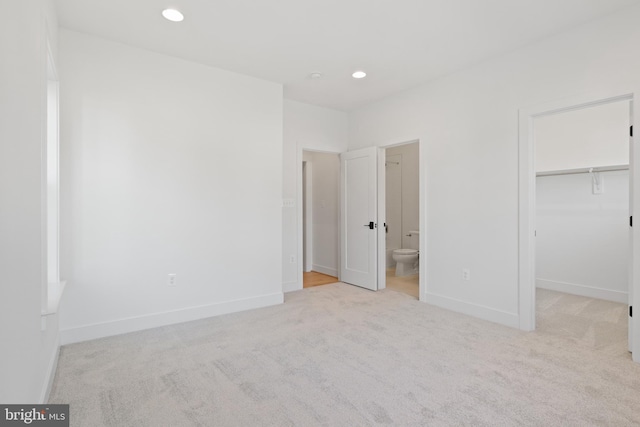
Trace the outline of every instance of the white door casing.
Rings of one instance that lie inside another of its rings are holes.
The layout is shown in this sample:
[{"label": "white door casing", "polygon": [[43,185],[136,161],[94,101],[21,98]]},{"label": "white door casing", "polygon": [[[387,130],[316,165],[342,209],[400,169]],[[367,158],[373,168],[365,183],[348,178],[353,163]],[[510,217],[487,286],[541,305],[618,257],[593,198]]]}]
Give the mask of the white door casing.
[{"label": "white door casing", "polygon": [[[629,276],[628,293],[628,303],[631,308],[633,306],[634,286],[634,233],[631,222],[633,217],[634,207],[634,193],[635,169],[633,135],[634,111],[634,102],[633,98],[629,102],[630,109],[629,116],[630,131],[629,134],[629,211],[630,221],[628,247],[629,245],[628,278]],[[633,319],[630,311],[628,319],[628,350],[633,353],[633,338],[634,334],[633,325]]]},{"label": "white door casing", "polygon": [[313,166],[311,162],[305,161],[303,164],[303,243],[304,247],[303,254],[303,271],[308,272],[312,271],[313,259],[313,208],[312,175]]},{"label": "white door casing", "polygon": [[[621,90],[617,93],[597,93],[556,100],[548,103],[521,109],[519,113],[519,310],[520,330],[535,330],[535,189],[534,140],[533,123],[536,117],[607,103],[627,100],[631,102],[631,124],[635,123],[638,112],[633,108],[634,92]],[[629,279],[629,304],[640,305],[639,284],[640,259],[633,255],[640,252],[636,246],[640,246],[640,239],[635,237],[637,227],[630,228]],[[639,187],[635,182],[637,178],[633,168],[640,155],[639,150],[634,150],[631,136],[629,165],[630,181],[630,215],[633,215],[635,205],[640,203]],[[640,342],[639,331],[631,326],[636,322],[630,317],[629,322],[629,349],[635,362],[640,362]]]}]

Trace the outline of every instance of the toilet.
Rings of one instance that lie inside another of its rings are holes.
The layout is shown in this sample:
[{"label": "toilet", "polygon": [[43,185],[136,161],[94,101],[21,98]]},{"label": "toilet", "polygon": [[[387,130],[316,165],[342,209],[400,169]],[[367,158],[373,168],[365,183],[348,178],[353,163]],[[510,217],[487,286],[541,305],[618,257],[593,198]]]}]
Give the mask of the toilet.
[{"label": "toilet", "polygon": [[395,249],[392,253],[393,260],[396,261],[396,269],[395,276],[405,276],[418,274],[418,269],[419,249],[419,231],[409,231],[408,237],[410,248]]}]

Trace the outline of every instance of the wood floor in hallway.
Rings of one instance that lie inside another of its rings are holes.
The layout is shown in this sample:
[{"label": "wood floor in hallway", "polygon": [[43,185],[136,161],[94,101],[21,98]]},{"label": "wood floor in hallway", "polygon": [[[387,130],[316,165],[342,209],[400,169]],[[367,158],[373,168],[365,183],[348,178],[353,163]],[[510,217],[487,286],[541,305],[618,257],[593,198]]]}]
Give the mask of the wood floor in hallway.
[{"label": "wood floor in hallway", "polygon": [[306,288],[334,283],[339,281],[337,277],[332,276],[317,272],[313,271],[308,272],[303,272],[303,288]]}]

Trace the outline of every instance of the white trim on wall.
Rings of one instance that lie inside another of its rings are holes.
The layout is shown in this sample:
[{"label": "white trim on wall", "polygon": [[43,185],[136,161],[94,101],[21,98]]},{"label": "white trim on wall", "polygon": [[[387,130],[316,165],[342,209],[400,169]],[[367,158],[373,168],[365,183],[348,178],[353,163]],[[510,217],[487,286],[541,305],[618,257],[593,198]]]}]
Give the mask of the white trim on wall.
[{"label": "white trim on wall", "polygon": [[379,147],[377,151],[377,172],[376,176],[377,182],[377,227],[376,231],[377,237],[377,289],[381,290],[386,288],[386,227],[385,229],[386,218],[386,148]]},{"label": "white trim on wall", "polygon": [[303,272],[310,272],[313,268],[313,242],[314,238],[313,233],[313,163],[310,161],[303,161],[303,170],[302,174],[303,178],[303,195],[302,199],[303,209],[303,215],[302,219],[303,227],[303,240],[304,244],[303,251]]},{"label": "white trim on wall", "polygon": [[299,142],[296,145],[296,166],[295,170],[296,188],[296,219],[297,241],[296,245],[297,259],[296,267],[297,269],[296,275],[297,279],[295,286],[287,286],[287,290],[284,292],[289,292],[303,289],[304,254],[303,227],[303,204],[304,200],[303,195],[303,184],[302,180],[303,172],[303,149]]},{"label": "white trim on wall", "polygon": [[604,289],[580,284],[569,283],[558,281],[537,278],[536,281],[536,287],[570,294],[606,300],[626,304],[628,303],[628,293],[608,289]]},{"label": "white trim on wall", "polygon": [[320,273],[336,277],[338,277],[338,270],[334,268],[326,267],[321,265],[315,264],[312,265],[312,270]]},{"label": "white trim on wall", "polygon": [[120,319],[112,321],[81,326],[60,331],[60,340],[63,345],[144,330],[174,324],[197,320],[215,316],[280,304],[284,302],[284,294],[279,292],[271,294],[213,304],[191,307],[146,315]]},{"label": "white trim on wall", "polygon": [[300,288],[298,288],[298,282],[296,281],[289,281],[291,282],[287,282],[283,283],[282,288],[283,286],[283,293],[285,293],[300,290]]},{"label": "white trim on wall", "polygon": [[39,403],[44,404],[48,402],[53,383],[57,369],[58,362],[60,349],[60,338],[61,337],[57,336],[55,341],[54,346],[50,355],[45,377],[40,396]]},{"label": "white trim on wall", "polygon": [[428,292],[425,292],[428,302],[439,307],[492,322],[515,328],[519,327],[519,317],[517,313],[511,313],[498,310],[488,307],[467,302],[443,296]]}]

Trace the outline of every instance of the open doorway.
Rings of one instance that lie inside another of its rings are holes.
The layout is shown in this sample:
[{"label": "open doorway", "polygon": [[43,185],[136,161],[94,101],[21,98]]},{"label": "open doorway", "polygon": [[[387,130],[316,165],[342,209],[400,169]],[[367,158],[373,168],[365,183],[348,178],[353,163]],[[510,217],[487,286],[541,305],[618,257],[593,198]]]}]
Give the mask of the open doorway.
[{"label": "open doorway", "polygon": [[[420,250],[425,240],[425,233],[419,231],[425,227],[425,219],[420,207],[424,205],[424,172],[422,166],[420,141],[416,140],[393,145],[368,147],[341,153],[340,194],[340,281],[374,291],[387,289],[387,276],[398,277],[411,276],[417,282],[417,296],[414,282],[411,295],[423,301],[426,295],[424,262],[419,262]],[[391,238],[387,252],[387,231],[386,178],[388,166],[399,166],[403,163],[405,168],[398,168],[390,174],[398,177],[397,185],[390,184],[390,190],[396,197],[390,197],[389,209],[399,211],[398,222],[390,227],[397,235],[397,240]],[[412,204],[414,208],[402,208],[402,188],[408,192],[405,202]],[[413,253],[399,259],[393,259],[393,251]],[[386,160],[387,149],[391,157],[401,154],[402,163],[395,157]],[[401,219],[404,210],[411,219]],[[398,275],[394,266],[402,270]],[[403,174],[411,177],[403,180]],[[399,260],[403,266],[397,266]]]},{"label": "open doorway", "polygon": [[628,265],[629,261],[629,152],[630,100],[622,100],[536,118],[534,124],[536,155],[536,321],[538,330],[584,342],[588,345],[622,351],[628,348],[627,308],[629,283]]},{"label": "open doorway", "polygon": [[419,188],[420,178],[419,143],[418,141],[385,148],[385,253],[386,287],[397,292],[401,292],[419,299],[420,228],[420,217]]},{"label": "open doorway", "polygon": [[[629,142],[632,117],[632,96],[622,96],[543,108],[534,114],[526,113],[522,123],[529,145],[525,152],[530,155],[528,169],[532,174],[528,189],[523,190],[521,180],[521,193],[528,193],[521,215],[521,273],[528,274],[528,284],[521,282],[521,329],[535,329],[613,353],[625,352],[630,346],[628,306],[633,285],[631,264],[632,234],[628,226],[631,207],[632,159]],[[532,216],[523,224],[523,212]],[[530,306],[522,305],[528,295]],[[524,245],[530,236],[528,252]],[[530,228],[526,230],[522,228],[527,222]]]},{"label": "open doorway", "polygon": [[303,288],[338,282],[339,258],[339,210],[340,178],[340,160],[338,154],[303,150],[302,157],[302,178],[303,264]]}]

